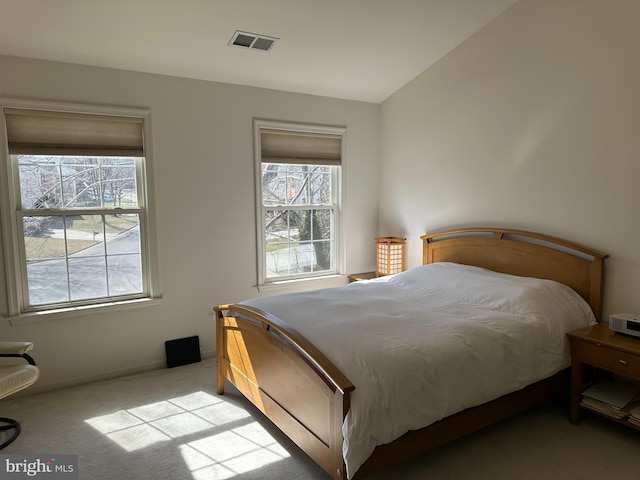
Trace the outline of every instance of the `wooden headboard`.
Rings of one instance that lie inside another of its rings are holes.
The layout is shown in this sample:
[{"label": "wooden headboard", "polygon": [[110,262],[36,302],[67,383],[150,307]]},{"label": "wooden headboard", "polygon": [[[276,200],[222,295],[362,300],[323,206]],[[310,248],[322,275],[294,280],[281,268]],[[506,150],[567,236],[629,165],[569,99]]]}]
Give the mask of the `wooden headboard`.
[{"label": "wooden headboard", "polygon": [[565,240],[542,234],[520,230],[487,228],[463,228],[423,235],[423,264],[438,262],[452,262],[482,267],[495,271],[514,275],[550,279],[566,284],[583,297],[590,305],[598,322],[602,313],[602,294],[604,262],[608,255],[593,249]]}]

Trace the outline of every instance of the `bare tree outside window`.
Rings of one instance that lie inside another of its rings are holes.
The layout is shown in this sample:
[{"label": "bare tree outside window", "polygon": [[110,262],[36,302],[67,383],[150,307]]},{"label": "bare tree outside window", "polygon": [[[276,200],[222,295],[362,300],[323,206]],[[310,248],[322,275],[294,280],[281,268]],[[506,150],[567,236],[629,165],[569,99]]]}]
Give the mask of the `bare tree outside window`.
[{"label": "bare tree outside window", "polygon": [[140,217],[136,178],[136,157],[100,157],[19,155],[17,161],[20,189],[21,214],[30,305],[61,304],[77,301],[131,295],[142,292],[141,246],[140,241]]},{"label": "bare tree outside window", "polygon": [[266,259],[267,277],[289,276],[305,273],[315,273],[333,270],[334,229],[333,172],[335,167],[319,165],[262,163],[262,191],[265,216]]}]

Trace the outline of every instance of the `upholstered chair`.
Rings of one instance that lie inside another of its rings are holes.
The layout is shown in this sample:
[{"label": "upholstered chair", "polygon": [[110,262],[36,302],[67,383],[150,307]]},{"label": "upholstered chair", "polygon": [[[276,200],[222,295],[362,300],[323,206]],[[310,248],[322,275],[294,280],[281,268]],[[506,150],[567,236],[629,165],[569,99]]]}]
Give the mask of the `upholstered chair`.
[{"label": "upholstered chair", "polygon": [[[4,342],[0,341],[0,357],[21,359],[19,363],[4,363],[0,364],[0,399],[7,397],[28,387],[34,383],[39,377],[39,370],[31,356],[27,352],[33,348],[32,342]],[[0,441],[4,440],[0,445],[0,450],[4,448],[15,440],[21,432],[21,427],[18,421],[8,418],[0,417],[0,434],[5,434],[0,437]],[[2,406],[0,402],[0,411]]]}]

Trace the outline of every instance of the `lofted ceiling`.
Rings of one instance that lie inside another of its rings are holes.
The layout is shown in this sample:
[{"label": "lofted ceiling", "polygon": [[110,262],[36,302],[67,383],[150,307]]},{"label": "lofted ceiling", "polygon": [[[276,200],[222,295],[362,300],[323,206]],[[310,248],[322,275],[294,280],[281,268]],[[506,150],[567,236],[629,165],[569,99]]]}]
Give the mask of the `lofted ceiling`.
[{"label": "lofted ceiling", "polygon": [[[507,9],[518,0],[0,0],[0,54],[175,76],[377,103],[381,102]],[[227,45],[236,30],[279,38],[270,52]]]}]

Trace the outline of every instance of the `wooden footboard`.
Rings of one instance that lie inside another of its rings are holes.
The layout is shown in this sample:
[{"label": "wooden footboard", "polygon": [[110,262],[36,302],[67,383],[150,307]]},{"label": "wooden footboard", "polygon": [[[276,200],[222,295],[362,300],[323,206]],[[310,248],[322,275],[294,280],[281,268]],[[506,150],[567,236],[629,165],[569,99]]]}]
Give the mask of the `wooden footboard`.
[{"label": "wooden footboard", "polygon": [[216,316],[217,352],[217,391],[223,395],[225,378],[230,382],[294,442],[335,479],[346,479],[342,452],[342,424],[349,407],[349,392],[354,390],[353,384],[318,350],[300,335],[273,316],[254,308],[241,305],[223,305],[214,308]]}]

